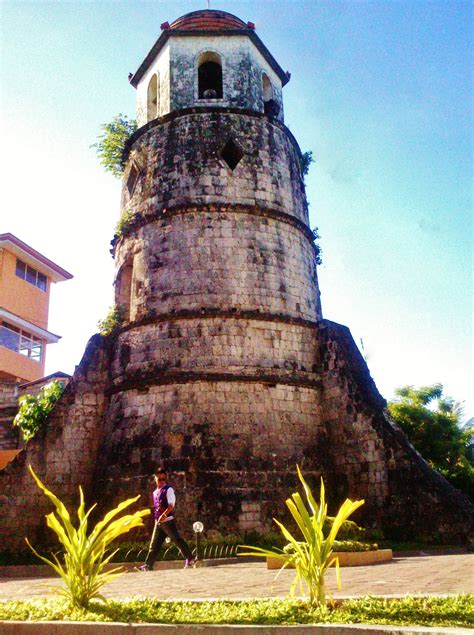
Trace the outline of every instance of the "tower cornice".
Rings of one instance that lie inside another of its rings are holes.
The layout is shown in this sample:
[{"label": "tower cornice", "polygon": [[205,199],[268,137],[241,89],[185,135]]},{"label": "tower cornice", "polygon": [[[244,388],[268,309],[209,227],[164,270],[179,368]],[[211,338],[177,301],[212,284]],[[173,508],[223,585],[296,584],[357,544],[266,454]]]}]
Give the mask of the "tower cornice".
[{"label": "tower cornice", "polygon": [[252,28],[240,28],[236,29],[225,29],[221,30],[203,29],[192,30],[178,29],[167,29],[163,31],[135,73],[130,77],[129,82],[135,89],[157,56],[171,37],[224,37],[247,36],[281,80],[283,86],[289,82],[290,78],[290,74],[285,72]]},{"label": "tower cornice", "polygon": [[273,125],[281,129],[288,137],[291,141],[299,156],[302,160],[302,153],[299,145],[295,137],[289,128],[283,123],[277,119],[266,114],[252,110],[229,107],[200,106],[198,107],[186,108],[174,111],[150,121],[136,130],[126,142],[123,153],[123,164],[127,162],[129,154],[134,144],[141,136],[157,126],[161,125],[188,115],[223,114],[236,114],[257,119],[266,119]]},{"label": "tower cornice", "polygon": [[151,387],[162,385],[172,385],[199,382],[213,383],[220,382],[246,384],[250,383],[270,386],[283,385],[305,388],[316,389],[321,387],[321,379],[319,375],[309,373],[261,372],[249,374],[225,372],[188,371],[179,371],[165,370],[159,366],[146,372],[137,372],[129,375],[128,378],[117,383],[109,385],[105,392],[109,395],[134,390],[145,391]]},{"label": "tower cornice", "polygon": [[111,253],[115,256],[115,249],[120,240],[129,234],[146,225],[157,221],[166,219],[178,215],[188,214],[231,213],[237,213],[270,218],[290,225],[300,230],[309,241],[315,252],[319,253],[319,248],[315,243],[316,237],[314,232],[303,221],[292,215],[273,208],[265,208],[252,205],[209,203],[201,205],[191,204],[172,207],[162,207],[145,216],[138,214],[127,229],[124,229],[121,237],[114,236],[114,238],[111,242]]},{"label": "tower cornice", "polygon": [[144,317],[127,323],[120,329],[119,333],[123,333],[133,329],[161,322],[172,322],[185,320],[208,319],[223,318],[221,319],[253,320],[265,322],[274,322],[286,324],[296,325],[311,329],[317,328],[323,322],[320,320],[310,320],[292,315],[280,313],[273,313],[256,310],[250,310],[231,308],[203,307],[197,310],[185,309],[176,310],[163,313],[154,312]]}]

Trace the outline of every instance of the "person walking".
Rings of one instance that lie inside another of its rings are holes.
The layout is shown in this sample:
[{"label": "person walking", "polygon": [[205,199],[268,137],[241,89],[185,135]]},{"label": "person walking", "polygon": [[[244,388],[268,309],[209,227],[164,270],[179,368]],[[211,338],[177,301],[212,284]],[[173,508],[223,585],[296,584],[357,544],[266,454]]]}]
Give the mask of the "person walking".
[{"label": "person walking", "polygon": [[167,471],[163,468],[159,468],[154,476],[155,482],[157,486],[153,493],[153,505],[155,522],[147,556],[143,565],[138,568],[141,572],[151,571],[156,560],[159,551],[166,537],[168,537],[179,547],[185,558],[185,568],[193,567],[195,564],[190,547],[187,543],[180,535],[177,528],[174,513],[176,498],[173,488],[167,482]]}]

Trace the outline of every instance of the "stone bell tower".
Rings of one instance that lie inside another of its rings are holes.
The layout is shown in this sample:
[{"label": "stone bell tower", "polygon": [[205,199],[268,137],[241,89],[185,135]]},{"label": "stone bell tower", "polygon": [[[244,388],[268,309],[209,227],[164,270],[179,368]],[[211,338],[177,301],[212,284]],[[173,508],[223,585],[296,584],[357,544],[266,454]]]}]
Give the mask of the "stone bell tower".
[{"label": "stone bell tower", "polygon": [[316,268],[317,252],[308,220],[300,147],[283,122],[282,87],[290,80],[256,34],[253,25],[222,11],[196,11],[163,26],[161,36],[130,81],[137,91],[139,129],[129,143],[121,210],[134,220],[113,248],[116,264],[116,302],[126,308],[127,324],[119,339],[112,371],[109,456],[120,456],[128,446],[125,463],[117,462],[116,470],[131,480],[163,463],[186,479],[181,488],[190,494],[187,504],[195,514],[209,516],[225,530],[266,524],[265,507],[276,497],[287,472],[295,471],[295,463],[305,460],[307,472],[321,473],[314,449],[320,438],[319,381],[314,325],[321,317]]},{"label": "stone bell tower", "polygon": [[43,515],[50,510],[44,496],[32,488],[28,463],[66,503],[75,504],[78,484],[105,509],[141,492],[148,501],[151,474],[161,464],[169,470],[178,493],[178,515],[183,533],[189,531],[193,520],[202,520],[207,528],[227,533],[270,529],[272,516],[284,514],[284,500],[296,486],[295,466],[297,462],[315,488],[323,475],[333,504],[347,497],[366,499],[355,520],[396,537],[439,537],[445,540],[464,540],[472,529],[473,507],[465,497],[425,463],[391,419],[347,327],[322,318],[316,269],[319,254],[309,227],[300,148],[284,124],[282,90],[289,78],[255,33],[254,25],[225,12],[204,9],[162,25],[162,34],[130,81],[137,91],[138,129],[126,147],[121,209],[123,230],[113,240],[115,301],[124,308],[125,321],[119,332],[108,337],[93,336],[72,379],[41,432],[0,475],[0,539],[6,549],[20,549],[25,535],[38,542],[46,540]]}]

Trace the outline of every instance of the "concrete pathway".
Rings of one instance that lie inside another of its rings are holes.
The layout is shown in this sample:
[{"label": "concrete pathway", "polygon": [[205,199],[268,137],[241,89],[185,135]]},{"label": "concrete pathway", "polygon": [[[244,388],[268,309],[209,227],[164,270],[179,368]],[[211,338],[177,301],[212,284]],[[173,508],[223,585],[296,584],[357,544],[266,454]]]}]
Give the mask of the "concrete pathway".
[{"label": "concrete pathway", "polygon": [[[195,569],[173,569],[159,570],[146,573],[130,572],[104,586],[103,594],[108,598],[151,597],[162,599],[195,599],[285,597],[295,572],[284,570],[275,583],[275,572],[267,569],[263,561],[252,563],[241,563],[211,567],[199,567]],[[462,554],[396,558],[391,562],[370,566],[341,568],[342,590],[337,591],[335,572],[332,568],[327,575],[328,588],[335,598],[368,595],[443,594],[474,593],[474,554]],[[59,582],[53,578],[0,578],[0,600],[24,599],[51,594],[51,586]]]}]

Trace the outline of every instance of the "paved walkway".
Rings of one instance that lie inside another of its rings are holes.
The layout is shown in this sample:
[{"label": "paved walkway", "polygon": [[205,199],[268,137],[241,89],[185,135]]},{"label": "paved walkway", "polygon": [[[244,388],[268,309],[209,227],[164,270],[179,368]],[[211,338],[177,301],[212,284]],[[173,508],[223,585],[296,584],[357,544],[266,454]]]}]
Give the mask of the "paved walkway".
[{"label": "paved walkway", "polygon": [[[192,569],[174,569],[158,570],[146,573],[130,572],[104,586],[103,595],[109,598],[127,598],[135,596],[146,596],[161,599],[187,599],[285,597],[295,572],[284,570],[275,583],[275,571],[267,570],[265,563],[260,562],[242,563]],[[370,566],[341,568],[342,590],[337,590],[334,568],[327,575],[327,585],[334,597],[342,597],[368,595],[382,595],[474,593],[474,554],[395,558],[391,562]],[[32,578],[26,579],[0,578],[0,600],[23,599],[51,594],[50,587],[58,582],[53,578]]]}]

